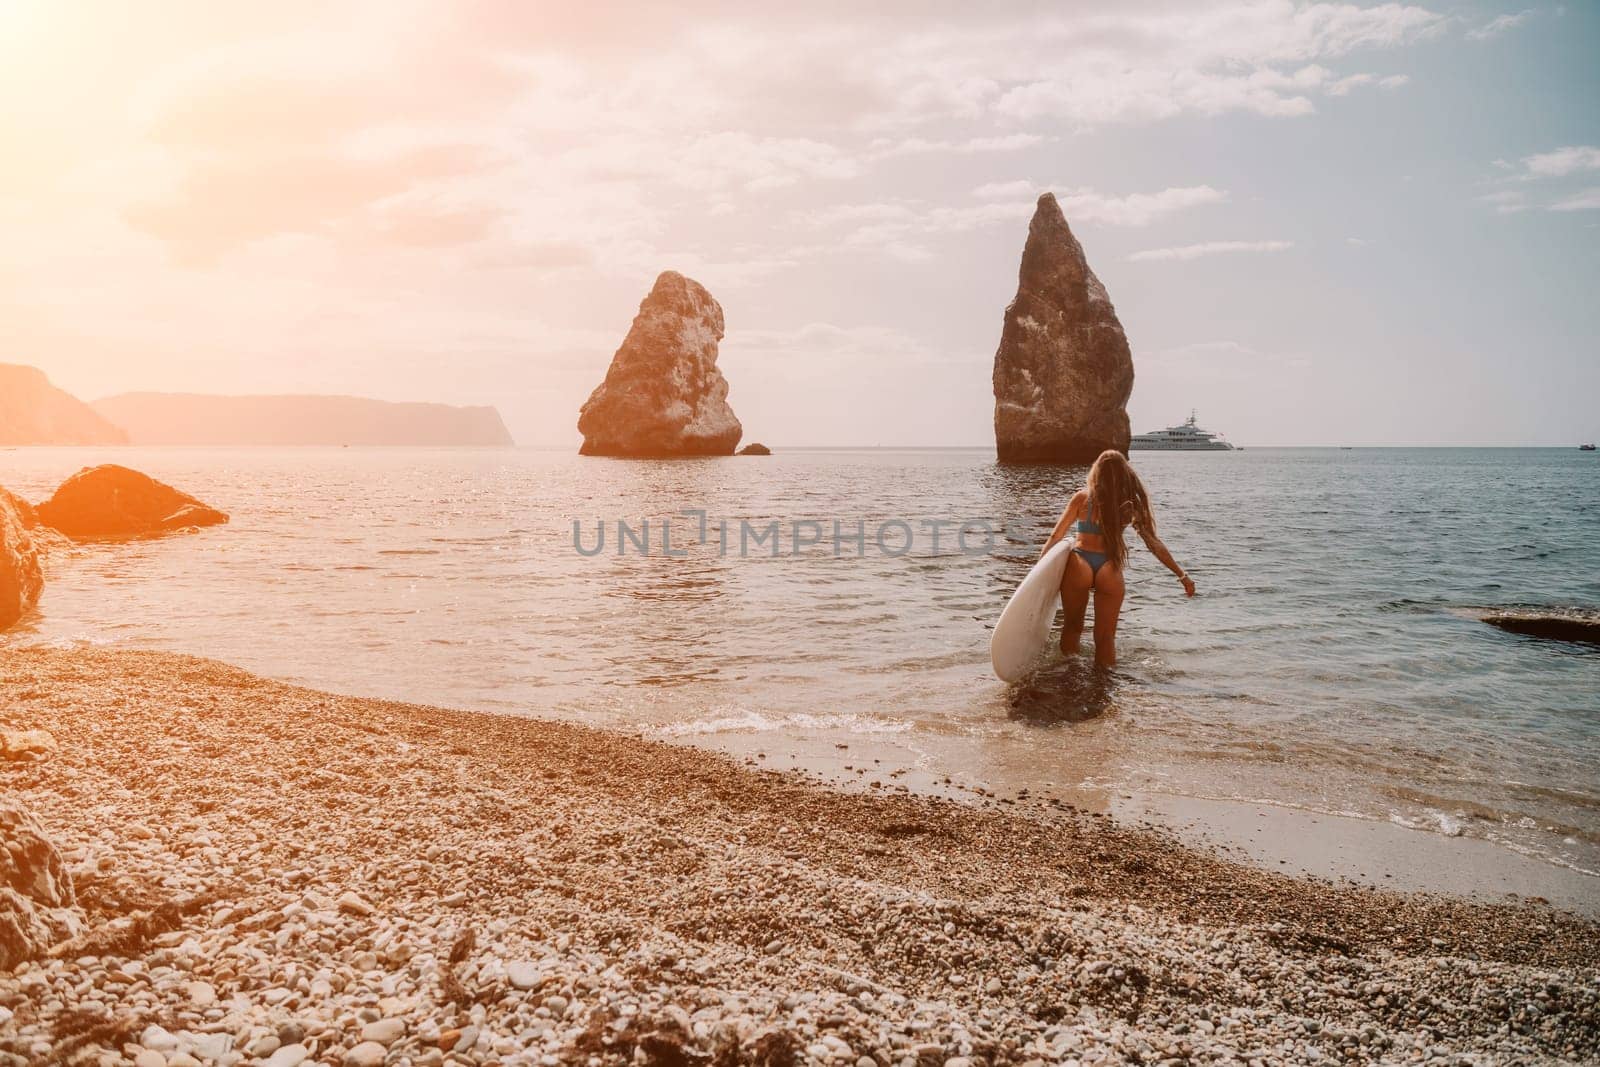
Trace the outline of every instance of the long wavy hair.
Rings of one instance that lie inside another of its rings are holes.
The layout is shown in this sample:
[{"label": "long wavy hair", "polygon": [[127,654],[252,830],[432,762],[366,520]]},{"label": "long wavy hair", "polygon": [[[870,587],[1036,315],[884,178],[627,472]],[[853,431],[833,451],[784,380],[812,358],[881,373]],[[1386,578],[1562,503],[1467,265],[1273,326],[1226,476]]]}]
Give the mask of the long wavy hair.
[{"label": "long wavy hair", "polygon": [[1145,487],[1125,455],[1115,450],[1108,450],[1101,453],[1090,469],[1087,485],[1095,522],[1100,526],[1108,558],[1120,568],[1126,560],[1127,550],[1122,533],[1130,524],[1144,536],[1155,536],[1155,523]]}]

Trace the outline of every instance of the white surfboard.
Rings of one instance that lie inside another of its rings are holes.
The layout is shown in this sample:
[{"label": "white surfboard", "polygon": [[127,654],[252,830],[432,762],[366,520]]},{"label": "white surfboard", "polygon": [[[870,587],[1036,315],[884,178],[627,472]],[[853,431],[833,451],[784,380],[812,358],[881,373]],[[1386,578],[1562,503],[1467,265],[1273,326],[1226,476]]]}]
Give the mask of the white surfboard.
[{"label": "white surfboard", "polygon": [[995,673],[1004,681],[1013,681],[1025,675],[1047,646],[1060,594],[1060,586],[1075,539],[1070,537],[1053,546],[1033,567],[1016,589],[1003,611],[991,635],[991,657]]}]

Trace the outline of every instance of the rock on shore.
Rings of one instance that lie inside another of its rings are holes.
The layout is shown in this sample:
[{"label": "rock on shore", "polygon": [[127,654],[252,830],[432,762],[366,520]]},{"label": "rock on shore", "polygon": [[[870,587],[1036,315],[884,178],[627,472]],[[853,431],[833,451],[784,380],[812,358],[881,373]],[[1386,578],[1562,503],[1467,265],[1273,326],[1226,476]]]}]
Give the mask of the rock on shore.
[{"label": "rock on shore", "polygon": [[0,486],[0,631],[12,626],[21,615],[37,602],[43,587],[43,576],[40,548],[31,532],[38,526],[33,507]]},{"label": "rock on shore", "polygon": [[229,516],[189,495],[137,471],[109,464],[83,469],[63,482],[49,499],[35,509],[40,522],[75,540],[129,538],[159,535],[181,529],[226,523]]},{"label": "rock on shore", "polygon": [[79,932],[72,882],[61,854],[35,818],[12,800],[0,798],[0,972],[45,952],[53,944]]},{"label": "rock on shore", "polygon": [[580,451],[584,456],[657,457],[733,454],[743,428],[727,402],[728,385],[717,365],[718,344],[725,333],[722,307],[702,285],[671,270],[662,273],[643,302],[626,338],[614,356],[604,381],[581,408],[578,427],[584,438]]},{"label": "rock on shore", "polygon": [[977,1067],[988,1064],[1560,1063],[1600,1056],[1600,935],[1593,923],[1528,903],[1499,906],[1302,881],[1187,849],[1161,834],[1032,798],[983,807],[880,789],[852,795],[710,754],[568,724],[336,696],[268,681],[213,662],[159,653],[27,648],[9,651],[0,676],[0,719],[92,743],[62,745],[50,759],[0,767],[0,788],[33,808],[71,866],[86,930],[0,978],[0,1064],[285,1065],[408,1064],[418,1067],[675,1064],[849,1067]]},{"label": "rock on shore", "polygon": [[1039,198],[1022,257],[1017,295],[1007,309],[993,372],[996,446],[1001,462],[1090,463],[1106,448],[1127,452],[1131,437],[1126,405],[1133,387],[1134,370],[1128,342],[1104,287],[1092,271],[1053,194],[1045,193]]},{"label": "rock on shore", "polygon": [[1562,609],[1511,608],[1486,612],[1482,617],[1483,621],[1508,632],[1522,635],[1581,644],[1600,645],[1600,611],[1572,608]]}]

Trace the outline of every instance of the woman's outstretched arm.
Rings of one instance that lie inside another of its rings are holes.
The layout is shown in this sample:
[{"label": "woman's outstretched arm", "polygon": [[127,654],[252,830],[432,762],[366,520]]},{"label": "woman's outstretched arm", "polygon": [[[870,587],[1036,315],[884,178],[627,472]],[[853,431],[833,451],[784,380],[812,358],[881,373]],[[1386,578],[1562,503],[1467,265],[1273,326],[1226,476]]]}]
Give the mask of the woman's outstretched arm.
[{"label": "woman's outstretched arm", "polygon": [[1137,529],[1147,548],[1182,582],[1187,596],[1192,597],[1196,595],[1196,588],[1193,581],[1176,561],[1162,540],[1157,535],[1152,521],[1148,529]]}]

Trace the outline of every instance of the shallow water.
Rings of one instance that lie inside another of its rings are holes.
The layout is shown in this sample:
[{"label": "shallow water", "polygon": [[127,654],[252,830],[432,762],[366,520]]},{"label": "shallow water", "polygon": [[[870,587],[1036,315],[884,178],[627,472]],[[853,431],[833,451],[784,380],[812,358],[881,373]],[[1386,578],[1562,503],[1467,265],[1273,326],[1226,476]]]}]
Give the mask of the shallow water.
[{"label": "shallow water", "polygon": [[[58,568],[39,611],[3,642],[104,642],[206,654],[276,677],[336,690],[511,712],[559,715],[738,748],[793,741],[820,752],[844,743],[894,750],[924,772],[1004,789],[1064,787],[1110,795],[1137,790],[1266,801],[1478,836],[1579,870],[1600,871],[1600,651],[1506,634],[1476,621],[1473,608],[1511,604],[1600,607],[1600,460],[1574,450],[1256,450],[1224,454],[1137,453],[1165,539],[1202,589],[1192,602],[1141,546],[1134,548],[1117,673],[1107,680],[1076,659],[1053,658],[1026,684],[1002,686],[988,670],[987,631],[1083,470],[999,467],[985,451],[791,451],[763,459],[623,462],[528,450],[292,449],[279,450],[37,449],[0,452],[0,483],[37,500],[80,465],[113,459],[171,482],[232,513],[231,526],[191,536],[78,550]],[[727,518],[731,550],[700,542],[698,517],[677,517],[667,559],[656,521],[688,509],[705,510],[710,534]],[[959,521],[981,518],[1012,533],[990,545],[970,531],[965,553],[952,543]],[[637,530],[651,519],[651,554],[616,552],[616,519]],[[780,539],[739,554],[741,518],[759,533],[776,520]],[[591,557],[574,550],[574,519],[591,549],[597,520],[609,523],[605,551]]]}]

